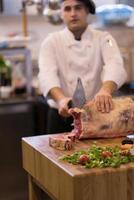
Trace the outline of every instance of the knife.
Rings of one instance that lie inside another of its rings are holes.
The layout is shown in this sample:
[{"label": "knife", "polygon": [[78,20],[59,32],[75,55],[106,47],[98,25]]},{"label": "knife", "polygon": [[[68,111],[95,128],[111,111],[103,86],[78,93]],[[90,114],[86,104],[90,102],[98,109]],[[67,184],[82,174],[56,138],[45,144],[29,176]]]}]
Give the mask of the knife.
[{"label": "knife", "polygon": [[79,79],[78,77],[76,87],[71,101],[69,101],[68,106],[69,108],[73,108],[75,107],[80,108],[84,107],[83,106],[86,102],[86,97],[83,85],[80,77]]}]

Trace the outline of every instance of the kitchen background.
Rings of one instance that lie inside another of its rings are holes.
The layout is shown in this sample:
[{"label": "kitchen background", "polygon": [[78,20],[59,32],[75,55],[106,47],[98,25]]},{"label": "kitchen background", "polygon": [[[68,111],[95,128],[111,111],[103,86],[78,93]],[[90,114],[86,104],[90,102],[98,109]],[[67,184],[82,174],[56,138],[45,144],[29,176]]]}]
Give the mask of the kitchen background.
[{"label": "kitchen background", "polygon": [[[60,23],[58,16],[48,19],[47,10],[44,16],[43,12],[47,7],[48,0],[35,0],[33,5],[26,5],[25,10],[22,6],[22,0],[0,0],[1,11],[0,16],[0,55],[4,56],[9,66],[10,64],[13,71],[13,79],[14,91],[11,91],[9,87],[0,86],[0,137],[1,135],[0,145],[1,149],[0,154],[1,159],[0,172],[1,181],[0,182],[0,200],[28,200],[28,182],[26,173],[22,168],[21,141],[22,137],[37,135],[47,133],[46,126],[48,106],[42,96],[39,88],[37,76],[38,72],[38,55],[41,43],[46,36],[51,32],[59,30],[63,28],[64,24]],[[118,94],[128,95],[129,94],[133,94],[134,80],[134,14],[132,14],[129,20],[125,23],[118,23],[106,24],[96,17],[90,16],[90,20],[91,26],[97,29],[106,30],[110,32],[115,38],[119,46],[124,59],[125,67],[128,73],[128,79],[126,83]],[[131,6],[133,8],[134,4],[134,0],[95,0],[97,7],[108,4],[111,5],[122,4]],[[25,34],[28,37],[24,37]]]},{"label": "kitchen background", "polygon": [[[32,60],[36,62],[34,63],[36,64],[41,43],[46,36],[51,32],[53,32],[61,29],[65,26],[61,23],[55,25],[49,22],[47,18],[40,13],[37,12],[36,5],[31,5],[33,6],[27,6],[27,29],[29,38],[30,38],[26,45],[31,51]],[[130,19],[128,23],[122,24],[116,24],[108,25],[100,24],[100,20],[96,19],[96,17],[92,16],[90,16],[90,20],[91,26],[93,26],[96,28],[110,31],[117,41],[125,59],[125,60],[127,67],[126,66],[128,73],[128,80],[131,80],[130,81],[134,79],[134,72],[132,68],[133,59],[131,55],[132,53],[133,55],[133,37],[134,15],[132,14]],[[20,0],[4,0],[3,3],[4,11],[1,13],[0,18],[0,37],[14,34],[23,35],[23,31],[22,14],[21,10],[22,8],[22,1]],[[109,0],[108,2],[104,0],[95,0],[97,7],[108,4],[110,4],[108,5],[120,3],[125,4],[132,6],[134,6],[134,4],[133,0]],[[124,33],[122,36],[122,31],[124,31]],[[35,0],[37,2],[41,0]],[[124,34],[125,36],[125,41],[124,38]],[[44,2],[48,2],[46,1],[44,0]]]}]

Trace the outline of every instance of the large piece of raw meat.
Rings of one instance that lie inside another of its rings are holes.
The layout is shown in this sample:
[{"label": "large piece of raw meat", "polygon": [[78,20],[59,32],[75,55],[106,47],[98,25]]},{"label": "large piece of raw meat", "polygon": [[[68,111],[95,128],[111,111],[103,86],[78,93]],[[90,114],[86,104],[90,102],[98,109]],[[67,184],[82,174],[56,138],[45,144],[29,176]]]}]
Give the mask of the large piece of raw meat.
[{"label": "large piece of raw meat", "polygon": [[116,137],[125,136],[129,134],[133,134],[134,132],[134,102],[132,99],[128,98],[117,98],[113,99],[114,109],[109,113],[103,113],[97,110],[97,108],[94,102],[93,101],[83,107],[83,109],[73,108],[75,109],[70,109],[70,112],[74,118],[74,128],[73,133],[75,133],[76,137],[76,138],[80,139],[85,138],[111,138]]}]

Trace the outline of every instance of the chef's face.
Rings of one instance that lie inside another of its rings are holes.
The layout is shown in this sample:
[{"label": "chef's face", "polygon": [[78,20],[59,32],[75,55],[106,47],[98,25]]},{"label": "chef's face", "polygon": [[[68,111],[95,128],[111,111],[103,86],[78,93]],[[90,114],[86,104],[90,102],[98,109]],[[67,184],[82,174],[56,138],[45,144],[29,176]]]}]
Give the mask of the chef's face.
[{"label": "chef's face", "polygon": [[61,16],[64,22],[72,32],[74,31],[78,31],[86,27],[87,25],[87,21],[88,11],[84,4],[80,1],[74,0],[67,0],[63,1],[63,2],[61,6]]}]

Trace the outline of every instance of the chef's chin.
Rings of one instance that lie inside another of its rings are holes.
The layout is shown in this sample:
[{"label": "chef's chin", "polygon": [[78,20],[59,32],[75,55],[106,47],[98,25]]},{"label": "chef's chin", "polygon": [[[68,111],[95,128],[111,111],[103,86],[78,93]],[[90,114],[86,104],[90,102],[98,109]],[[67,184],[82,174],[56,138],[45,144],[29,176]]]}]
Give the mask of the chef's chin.
[{"label": "chef's chin", "polygon": [[69,29],[73,32],[74,32],[78,31],[82,29],[82,27],[77,24],[71,24],[69,27]]}]

